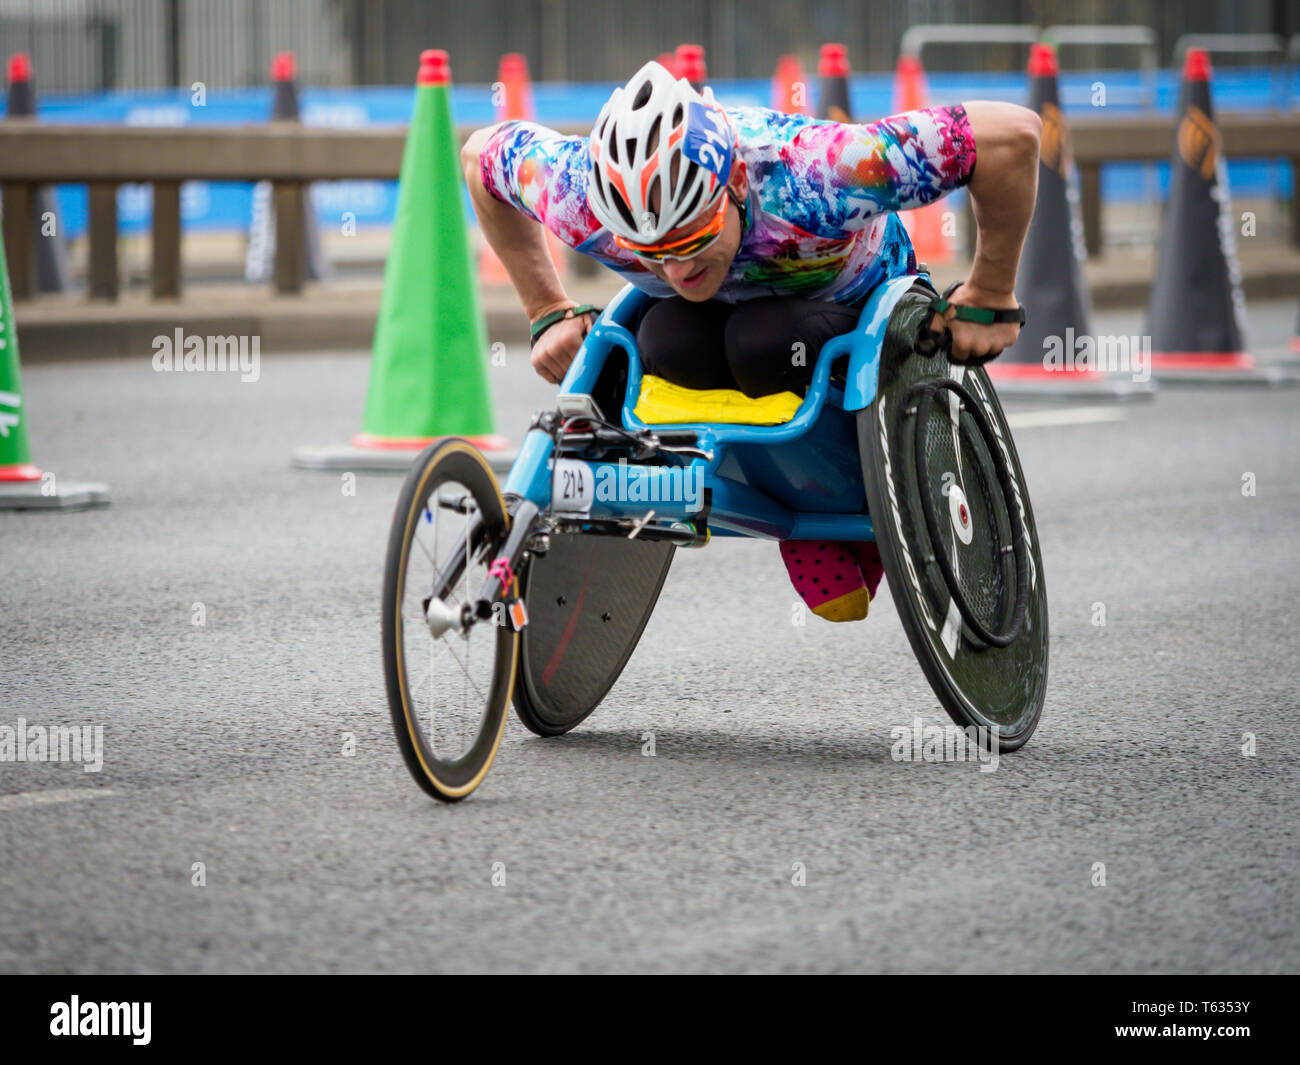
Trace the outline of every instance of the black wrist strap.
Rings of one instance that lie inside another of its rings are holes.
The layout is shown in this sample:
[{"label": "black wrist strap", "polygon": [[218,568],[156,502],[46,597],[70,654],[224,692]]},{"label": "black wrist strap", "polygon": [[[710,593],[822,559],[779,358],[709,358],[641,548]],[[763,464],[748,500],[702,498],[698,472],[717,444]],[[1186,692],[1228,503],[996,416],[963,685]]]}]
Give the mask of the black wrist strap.
[{"label": "black wrist strap", "polygon": [[603,309],[590,304],[583,304],[573,307],[549,312],[530,325],[530,347],[534,347],[539,338],[551,327],[561,321],[575,318],[590,313],[600,314]]},{"label": "black wrist strap", "polygon": [[[930,302],[929,309],[943,317],[952,309],[954,319],[985,325],[1001,323],[1014,323],[1023,327],[1028,319],[1023,304],[1014,309],[994,309],[957,305],[950,302],[949,297],[964,282],[958,281],[947,287],[941,296],[934,297]],[[940,331],[930,329],[928,316],[919,329],[916,348],[921,355],[931,356],[938,350],[951,350],[952,335],[946,328]],[[971,366],[982,366],[997,355],[967,358],[965,364]]]}]

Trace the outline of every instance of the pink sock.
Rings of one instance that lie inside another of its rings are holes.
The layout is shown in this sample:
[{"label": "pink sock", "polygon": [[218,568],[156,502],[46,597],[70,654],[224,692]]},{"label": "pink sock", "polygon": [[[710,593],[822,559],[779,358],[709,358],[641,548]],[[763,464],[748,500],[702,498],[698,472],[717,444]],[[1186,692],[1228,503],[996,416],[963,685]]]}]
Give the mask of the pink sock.
[{"label": "pink sock", "polygon": [[878,546],[875,541],[855,541],[844,544],[853,555],[858,564],[868,590],[872,598],[876,597],[877,590],[884,574]]},{"label": "pink sock", "polygon": [[780,551],[795,589],[809,609],[820,616],[833,621],[857,620],[866,616],[869,596],[859,563],[846,544],[830,541],[806,540],[789,540],[780,542]]}]

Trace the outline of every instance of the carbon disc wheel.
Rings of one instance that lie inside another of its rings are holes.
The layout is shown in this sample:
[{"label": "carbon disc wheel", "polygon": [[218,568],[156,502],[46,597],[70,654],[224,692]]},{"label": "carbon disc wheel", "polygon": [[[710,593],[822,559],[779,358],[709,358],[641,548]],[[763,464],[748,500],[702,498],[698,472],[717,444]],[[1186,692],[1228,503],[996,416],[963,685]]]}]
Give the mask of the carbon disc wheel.
[{"label": "carbon disc wheel", "polygon": [[656,604],[675,551],[673,544],[581,533],[553,534],[548,552],[532,559],[524,578],[530,622],[520,636],[520,665],[513,695],[516,713],[526,727],[540,736],[560,736],[577,726],[595,709],[620,676],[637,645]]},{"label": "carbon disc wheel", "polygon": [[883,346],[876,400],[859,414],[859,437],[868,501],[891,594],[914,652],[944,710],[959,726],[993,730],[1002,751],[1019,749],[1036,729],[1045,698],[1048,669],[1048,614],[1042,562],[1034,519],[1019,459],[998,398],[983,370],[951,362],[943,351],[927,358],[913,351],[918,329],[928,315],[928,295],[913,291],[896,308]]}]

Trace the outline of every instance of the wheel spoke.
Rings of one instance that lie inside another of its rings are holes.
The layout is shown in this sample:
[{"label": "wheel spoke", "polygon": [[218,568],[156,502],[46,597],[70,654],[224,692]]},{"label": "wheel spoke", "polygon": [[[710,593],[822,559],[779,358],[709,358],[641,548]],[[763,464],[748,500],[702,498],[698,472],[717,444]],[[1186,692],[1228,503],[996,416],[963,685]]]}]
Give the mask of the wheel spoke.
[{"label": "wheel spoke", "polygon": [[487,697],[479,688],[475,683],[466,666],[451,648],[449,642],[445,640],[436,641],[442,645],[457,664],[462,671],[468,684],[473,687],[477,695],[486,702]]},{"label": "wheel spoke", "polygon": [[420,689],[431,677],[433,673],[433,665],[431,660],[429,668],[424,671],[417,683],[410,685],[409,692],[413,699]]}]

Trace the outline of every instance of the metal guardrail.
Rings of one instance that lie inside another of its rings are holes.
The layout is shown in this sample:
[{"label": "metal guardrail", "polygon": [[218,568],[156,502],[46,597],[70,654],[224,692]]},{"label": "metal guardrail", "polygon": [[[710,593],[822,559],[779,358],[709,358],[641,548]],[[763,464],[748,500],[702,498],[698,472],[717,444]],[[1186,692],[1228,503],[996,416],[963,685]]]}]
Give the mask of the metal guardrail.
[{"label": "metal guardrail", "polygon": [[909,27],[902,35],[900,45],[900,54],[920,57],[926,45],[941,44],[965,45],[976,44],[1022,44],[1028,46],[1038,42],[1040,35],[1039,26],[1030,24],[980,24],[964,25],[942,24],[917,24]]},{"label": "metal guardrail", "polygon": [[[1070,121],[1071,146],[1079,172],[1085,243],[1091,256],[1101,252],[1101,166],[1117,162],[1153,162],[1168,159],[1172,153],[1176,122],[1167,116],[1116,116],[1104,118],[1081,118]],[[1223,154],[1231,158],[1286,159],[1291,167],[1294,190],[1300,190],[1300,113],[1265,115],[1225,112],[1215,116]],[[1293,191],[1290,242],[1300,247],[1300,211],[1297,207],[1297,193]]]},{"label": "metal guardrail", "polygon": [[[120,289],[118,266],[117,190],[124,183],[145,182],[153,185],[152,265],[151,286],[155,298],[177,297],[182,287],[180,185],[185,180],[271,181],[276,219],[275,288],[285,294],[301,293],[306,271],[302,235],[304,195],[310,182],[333,180],[392,180],[398,178],[406,132],[404,128],[345,130],[285,124],[239,127],[187,127],[173,128],[82,126],[16,120],[0,124],[0,185],[4,200],[3,234],[14,298],[27,300],[35,294],[34,244],[30,226],[31,204],[39,185],[80,182],[89,185],[89,296],[116,300]],[[1101,218],[1100,169],[1108,162],[1164,160],[1170,155],[1177,123],[1171,117],[1155,115],[1076,119],[1070,127],[1074,155],[1081,174],[1085,233],[1091,231],[1099,248]],[[1296,188],[1300,188],[1300,113],[1258,115],[1225,113],[1217,117],[1225,156],[1286,159],[1292,168]],[[1300,246],[1300,211],[1293,208],[1291,240]],[[586,129],[566,126],[560,132],[582,134]],[[472,130],[460,129],[462,142]]]},{"label": "metal guardrail", "polygon": [[[84,126],[14,120],[0,124],[0,182],[4,206],[4,242],[14,299],[25,300],[35,295],[34,245],[30,226],[18,222],[31,217],[31,203],[39,186],[60,183],[89,185],[89,296],[113,301],[119,295],[117,191],[125,183],[152,184],[151,288],[154,298],[178,298],[182,289],[180,187],[186,180],[271,182],[276,229],[273,283],[281,294],[299,294],[306,276],[302,234],[304,199],[310,182],[334,180],[396,180],[399,175],[406,128],[339,129],[272,123],[262,126],[220,127],[152,127]],[[561,126],[561,132],[586,134],[589,129]],[[462,143],[471,129],[460,130]]]},{"label": "metal guardrail", "polygon": [[1280,35],[1269,33],[1241,34],[1229,33],[1187,33],[1177,38],[1174,45],[1174,57],[1177,64],[1181,63],[1187,51],[1195,47],[1210,52],[1225,52],[1286,55],[1286,41]]},{"label": "metal guardrail", "polygon": [[1138,49],[1144,107],[1155,108],[1157,94],[1158,52],[1158,38],[1153,28],[1143,26],[1099,25],[1084,26],[1076,25],[1051,25],[1042,31],[1042,41],[1059,46],[1076,46],[1099,45],[1110,47],[1133,47]]}]

